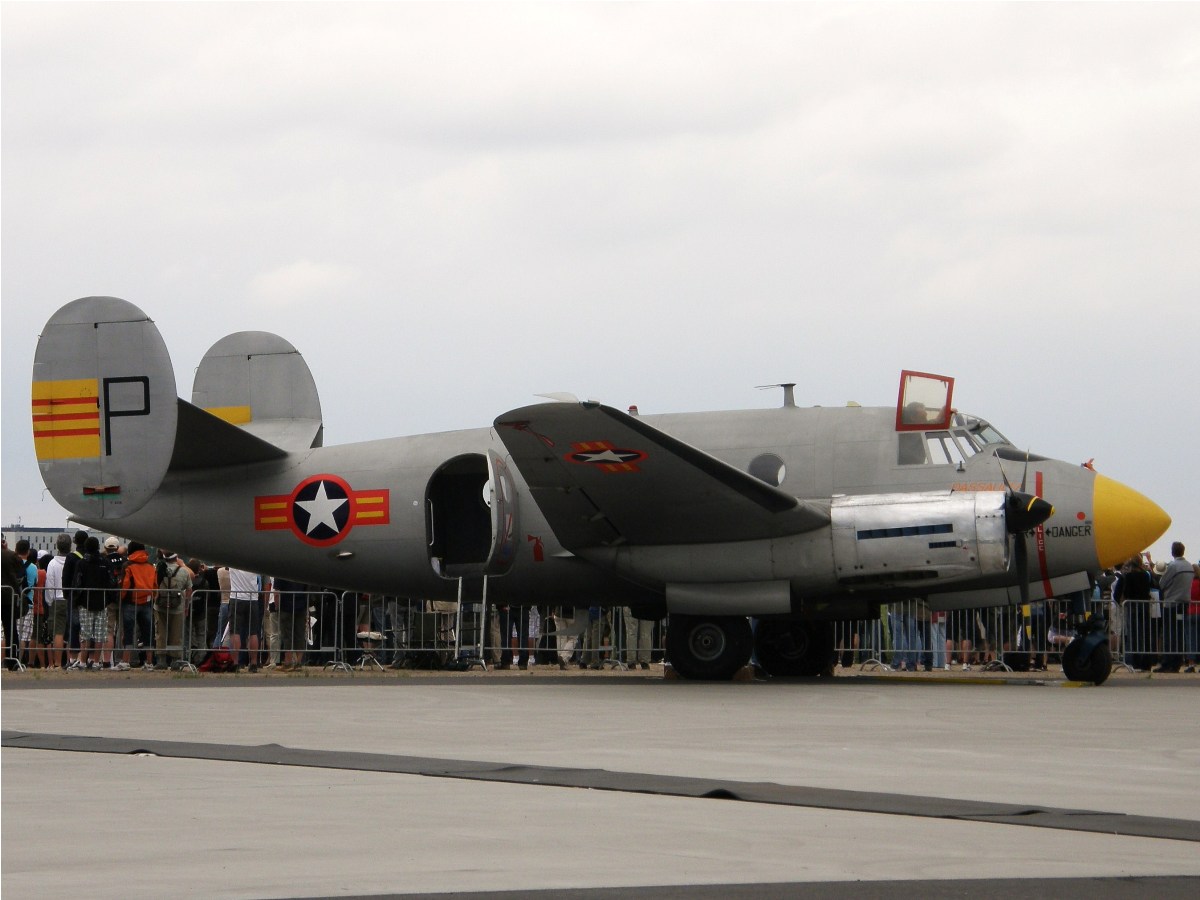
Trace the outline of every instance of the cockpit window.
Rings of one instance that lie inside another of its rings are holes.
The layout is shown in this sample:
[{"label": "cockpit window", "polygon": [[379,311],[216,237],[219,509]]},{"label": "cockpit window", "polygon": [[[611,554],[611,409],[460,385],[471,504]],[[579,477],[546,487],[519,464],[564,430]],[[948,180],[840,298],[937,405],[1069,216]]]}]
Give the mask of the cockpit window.
[{"label": "cockpit window", "polygon": [[930,462],[936,465],[957,464],[963,461],[964,457],[961,449],[949,432],[927,432],[925,436]]},{"label": "cockpit window", "polygon": [[981,449],[994,444],[1006,444],[1010,443],[1004,436],[989,423],[977,417],[961,413],[956,413],[953,418],[953,424],[971,435]]},{"label": "cockpit window", "polygon": [[956,465],[981,452],[993,452],[996,445],[1010,445],[1009,441],[989,423],[976,417],[955,412],[952,418],[951,430],[933,430],[922,433],[911,433],[901,432],[898,436],[898,465],[932,464],[937,465]]}]

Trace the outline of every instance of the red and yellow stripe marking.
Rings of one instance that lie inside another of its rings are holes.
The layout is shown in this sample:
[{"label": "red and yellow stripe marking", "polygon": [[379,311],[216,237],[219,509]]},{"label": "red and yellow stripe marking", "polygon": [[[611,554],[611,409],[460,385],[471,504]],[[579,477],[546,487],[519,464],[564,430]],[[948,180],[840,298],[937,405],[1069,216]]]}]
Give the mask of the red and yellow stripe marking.
[{"label": "red and yellow stripe marking", "polygon": [[350,525],[362,525],[373,524],[377,525],[390,524],[389,497],[389,490],[375,490],[353,492]]},{"label": "red and yellow stripe marking", "polygon": [[97,379],[75,379],[69,380],[34,382],[32,386],[32,418],[36,457],[40,461],[100,457],[99,383]]},{"label": "red and yellow stripe marking", "polygon": [[290,511],[291,499],[289,495],[255,497],[254,513],[255,519],[254,526],[256,530],[269,530],[286,529],[290,527]]}]

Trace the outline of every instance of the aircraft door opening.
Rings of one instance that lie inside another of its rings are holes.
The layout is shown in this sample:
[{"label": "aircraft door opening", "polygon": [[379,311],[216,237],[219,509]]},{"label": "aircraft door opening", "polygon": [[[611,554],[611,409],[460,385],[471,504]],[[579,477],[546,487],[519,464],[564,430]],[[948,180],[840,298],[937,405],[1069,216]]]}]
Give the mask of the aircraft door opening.
[{"label": "aircraft door opening", "polygon": [[426,497],[426,522],[428,551],[433,569],[443,577],[452,578],[504,574],[511,567],[515,554],[515,492],[511,474],[501,458],[491,453],[467,455],[455,458],[442,465],[429,481]]}]

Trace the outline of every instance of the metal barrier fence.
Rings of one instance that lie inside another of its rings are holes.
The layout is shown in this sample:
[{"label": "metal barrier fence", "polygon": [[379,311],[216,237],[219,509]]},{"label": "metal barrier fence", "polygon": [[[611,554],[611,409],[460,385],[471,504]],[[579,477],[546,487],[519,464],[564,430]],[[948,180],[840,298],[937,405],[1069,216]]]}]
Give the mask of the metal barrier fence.
[{"label": "metal barrier fence", "polygon": [[[839,665],[890,671],[971,669],[1044,670],[1060,661],[1061,652],[1075,635],[1070,600],[1056,599],[1033,602],[1025,606],[932,612],[919,601],[905,601],[882,606],[880,619],[838,623],[835,634]],[[1120,604],[1107,600],[1088,599],[1084,607],[1088,616],[1106,616],[1115,668],[1144,671],[1156,665],[1167,672],[1200,664],[1200,608],[1192,614],[1184,604],[1175,608],[1165,607],[1156,600],[1127,600]]]},{"label": "metal barrier fence", "polygon": [[[316,591],[264,593],[263,599],[222,602],[220,591],[196,590],[174,608],[161,596],[139,604],[120,599],[120,590],[93,591],[92,609],[67,597],[52,604],[41,598],[35,610],[33,589],[20,594],[4,585],[2,595],[7,666],[19,670],[32,665],[67,668],[171,668],[191,671],[250,666],[263,668],[313,666],[344,670],[509,668],[545,665],[630,669],[662,662],[668,620],[639,620],[628,609],[497,605],[488,601],[486,581],[472,585],[475,597],[460,580],[458,601],[427,601],[345,592]],[[881,605],[879,619],[836,622],[835,644],[838,664],[880,671],[973,669],[1042,670],[1059,662],[1061,652],[1074,636],[1068,601],[1057,599],[1016,606],[931,613],[920,600]],[[1132,671],[1159,666],[1167,672],[1200,663],[1200,608],[1165,606],[1153,600],[1088,601],[1088,613],[1108,616],[1114,665]]]}]

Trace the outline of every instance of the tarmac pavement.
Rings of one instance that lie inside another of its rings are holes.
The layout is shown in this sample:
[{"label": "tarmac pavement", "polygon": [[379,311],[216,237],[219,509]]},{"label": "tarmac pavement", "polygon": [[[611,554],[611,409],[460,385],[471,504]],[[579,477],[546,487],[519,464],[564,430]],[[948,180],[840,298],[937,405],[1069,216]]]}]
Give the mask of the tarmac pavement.
[{"label": "tarmac pavement", "polygon": [[2,893],[15,897],[266,897],[463,895],[601,898],[844,896],[1200,896],[1200,676],[1114,676],[1105,686],[1068,689],[1060,676],[861,676],[856,669],[833,679],[706,684],[667,680],[657,672],[559,672],[511,672],[182,676],[168,673],[3,673]]}]

